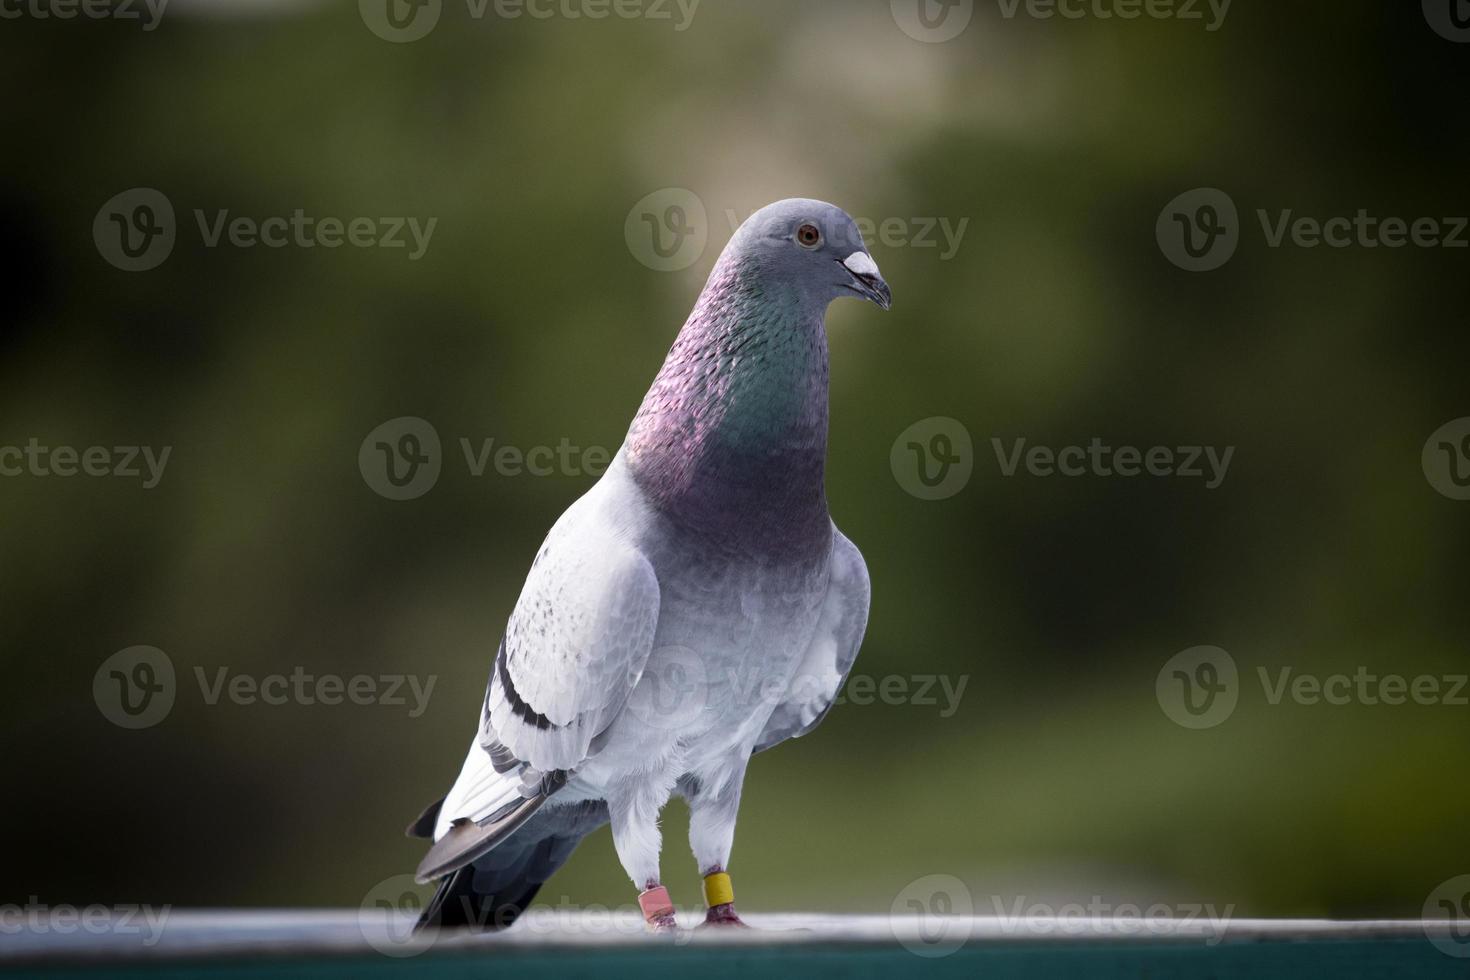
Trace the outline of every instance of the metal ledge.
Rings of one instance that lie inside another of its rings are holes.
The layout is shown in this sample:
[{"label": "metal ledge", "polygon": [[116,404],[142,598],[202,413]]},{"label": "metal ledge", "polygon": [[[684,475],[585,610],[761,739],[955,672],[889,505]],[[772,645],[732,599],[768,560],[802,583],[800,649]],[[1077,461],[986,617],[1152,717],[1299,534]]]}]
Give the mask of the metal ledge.
[{"label": "metal ledge", "polygon": [[410,936],[411,919],[398,912],[316,910],[174,911],[150,923],[144,917],[87,925],[50,916],[0,924],[0,972],[7,976],[66,977],[269,977],[310,978],[382,976],[453,978],[548,975],[607,978],[694,969],[702,977],[856,976],[1017,977],[1315,977],[1470,978],[1470,932],[1449,922],[1284,920],[1148,920],[1140,918],[1053,918],[749,915],[750,930],[685,929],[672,936],[650,936],[632,912],[537,908],[513,929],[499,933]]}]

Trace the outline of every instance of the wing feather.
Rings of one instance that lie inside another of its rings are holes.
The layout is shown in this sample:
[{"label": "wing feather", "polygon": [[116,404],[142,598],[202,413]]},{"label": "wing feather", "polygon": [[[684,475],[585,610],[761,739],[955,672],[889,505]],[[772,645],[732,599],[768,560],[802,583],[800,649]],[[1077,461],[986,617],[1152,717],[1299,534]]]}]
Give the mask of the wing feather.
[{"label": "wing feather", "polygon": [[535,561],[509,622],[489,685],[480,742],[489,752],[501,751],[542,772],[573,769],[589,755],[593,739],[612,722],[641,674],[651,649],[658,618],[660,591],[652,566],[607,517],[605,502],[590,494],[567,511],[552,530]]}]

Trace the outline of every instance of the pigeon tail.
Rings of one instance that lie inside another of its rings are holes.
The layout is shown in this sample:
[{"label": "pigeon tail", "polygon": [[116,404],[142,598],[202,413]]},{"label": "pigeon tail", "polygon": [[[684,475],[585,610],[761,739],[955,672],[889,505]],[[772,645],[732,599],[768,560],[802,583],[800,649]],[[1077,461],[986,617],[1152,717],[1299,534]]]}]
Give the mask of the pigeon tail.
[{"label": "pigeon tail", "polygon": [[445,876],[417,923],[416,929],[461,927],[476,931],[494,931],[508,927],[523,913],[551,875],[569,858],[579,842],[588,834],[608,821],[606,803],[592,801],[552,807],[524,819],[514,832],[497,838],[486,852]]},{"label": "pigeon tail", "polygon": [[[566,784],[567,773],[558,771],[542,777],[538,785],[526,795],[525,789],[482,819],[473,820],[468,817],[459,817],[453,820],[425,855],[417,869],[416,876],[420,882],[427,882],[457,872],[495,848],[522,827],[548,799]],[[412,830],[426,822],[428,810]]]}]

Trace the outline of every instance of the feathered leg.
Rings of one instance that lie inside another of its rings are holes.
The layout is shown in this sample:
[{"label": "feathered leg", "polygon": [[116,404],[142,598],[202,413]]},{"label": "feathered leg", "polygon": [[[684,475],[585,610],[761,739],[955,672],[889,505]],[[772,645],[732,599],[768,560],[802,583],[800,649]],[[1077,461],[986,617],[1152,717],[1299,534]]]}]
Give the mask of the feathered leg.
[{"label": "feathered leg", "polygon": [[704,880],[704,890],[708,911],[705,922],[709,925],[744,925],[735,911],[733,890],[727,870],[733,845],[734,832],[749,752],[741,752],[729,758],[716,772],[703,776],[689,798],[690,814],[690,844]]},{"label": "feathered leg", "polygon": [[649,926],[655,931],[672,931],[676,926],[674,911],[667,892],[660,883],[659,863],[661,847],[661,834],[658,823],[660,812],[673,792],[674,780],[669,765],[662,764],[657,768],[608,791],[608,804],[614,845],[620,861],[635,886],[641,890],[639,902]]}]

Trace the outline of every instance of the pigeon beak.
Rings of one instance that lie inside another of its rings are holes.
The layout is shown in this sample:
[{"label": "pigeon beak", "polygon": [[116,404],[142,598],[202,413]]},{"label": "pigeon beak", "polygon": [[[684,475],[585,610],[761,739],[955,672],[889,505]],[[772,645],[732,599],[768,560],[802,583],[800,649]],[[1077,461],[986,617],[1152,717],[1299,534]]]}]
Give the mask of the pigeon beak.
[{"label": "pigeon beak", "polygon": [[891,291],[871,256],[866,251],[856,251],[843,260],[842,264],[851,275],[853,282],[844,285],[858,295],[869,300],[885,311],[891,308]]}]

